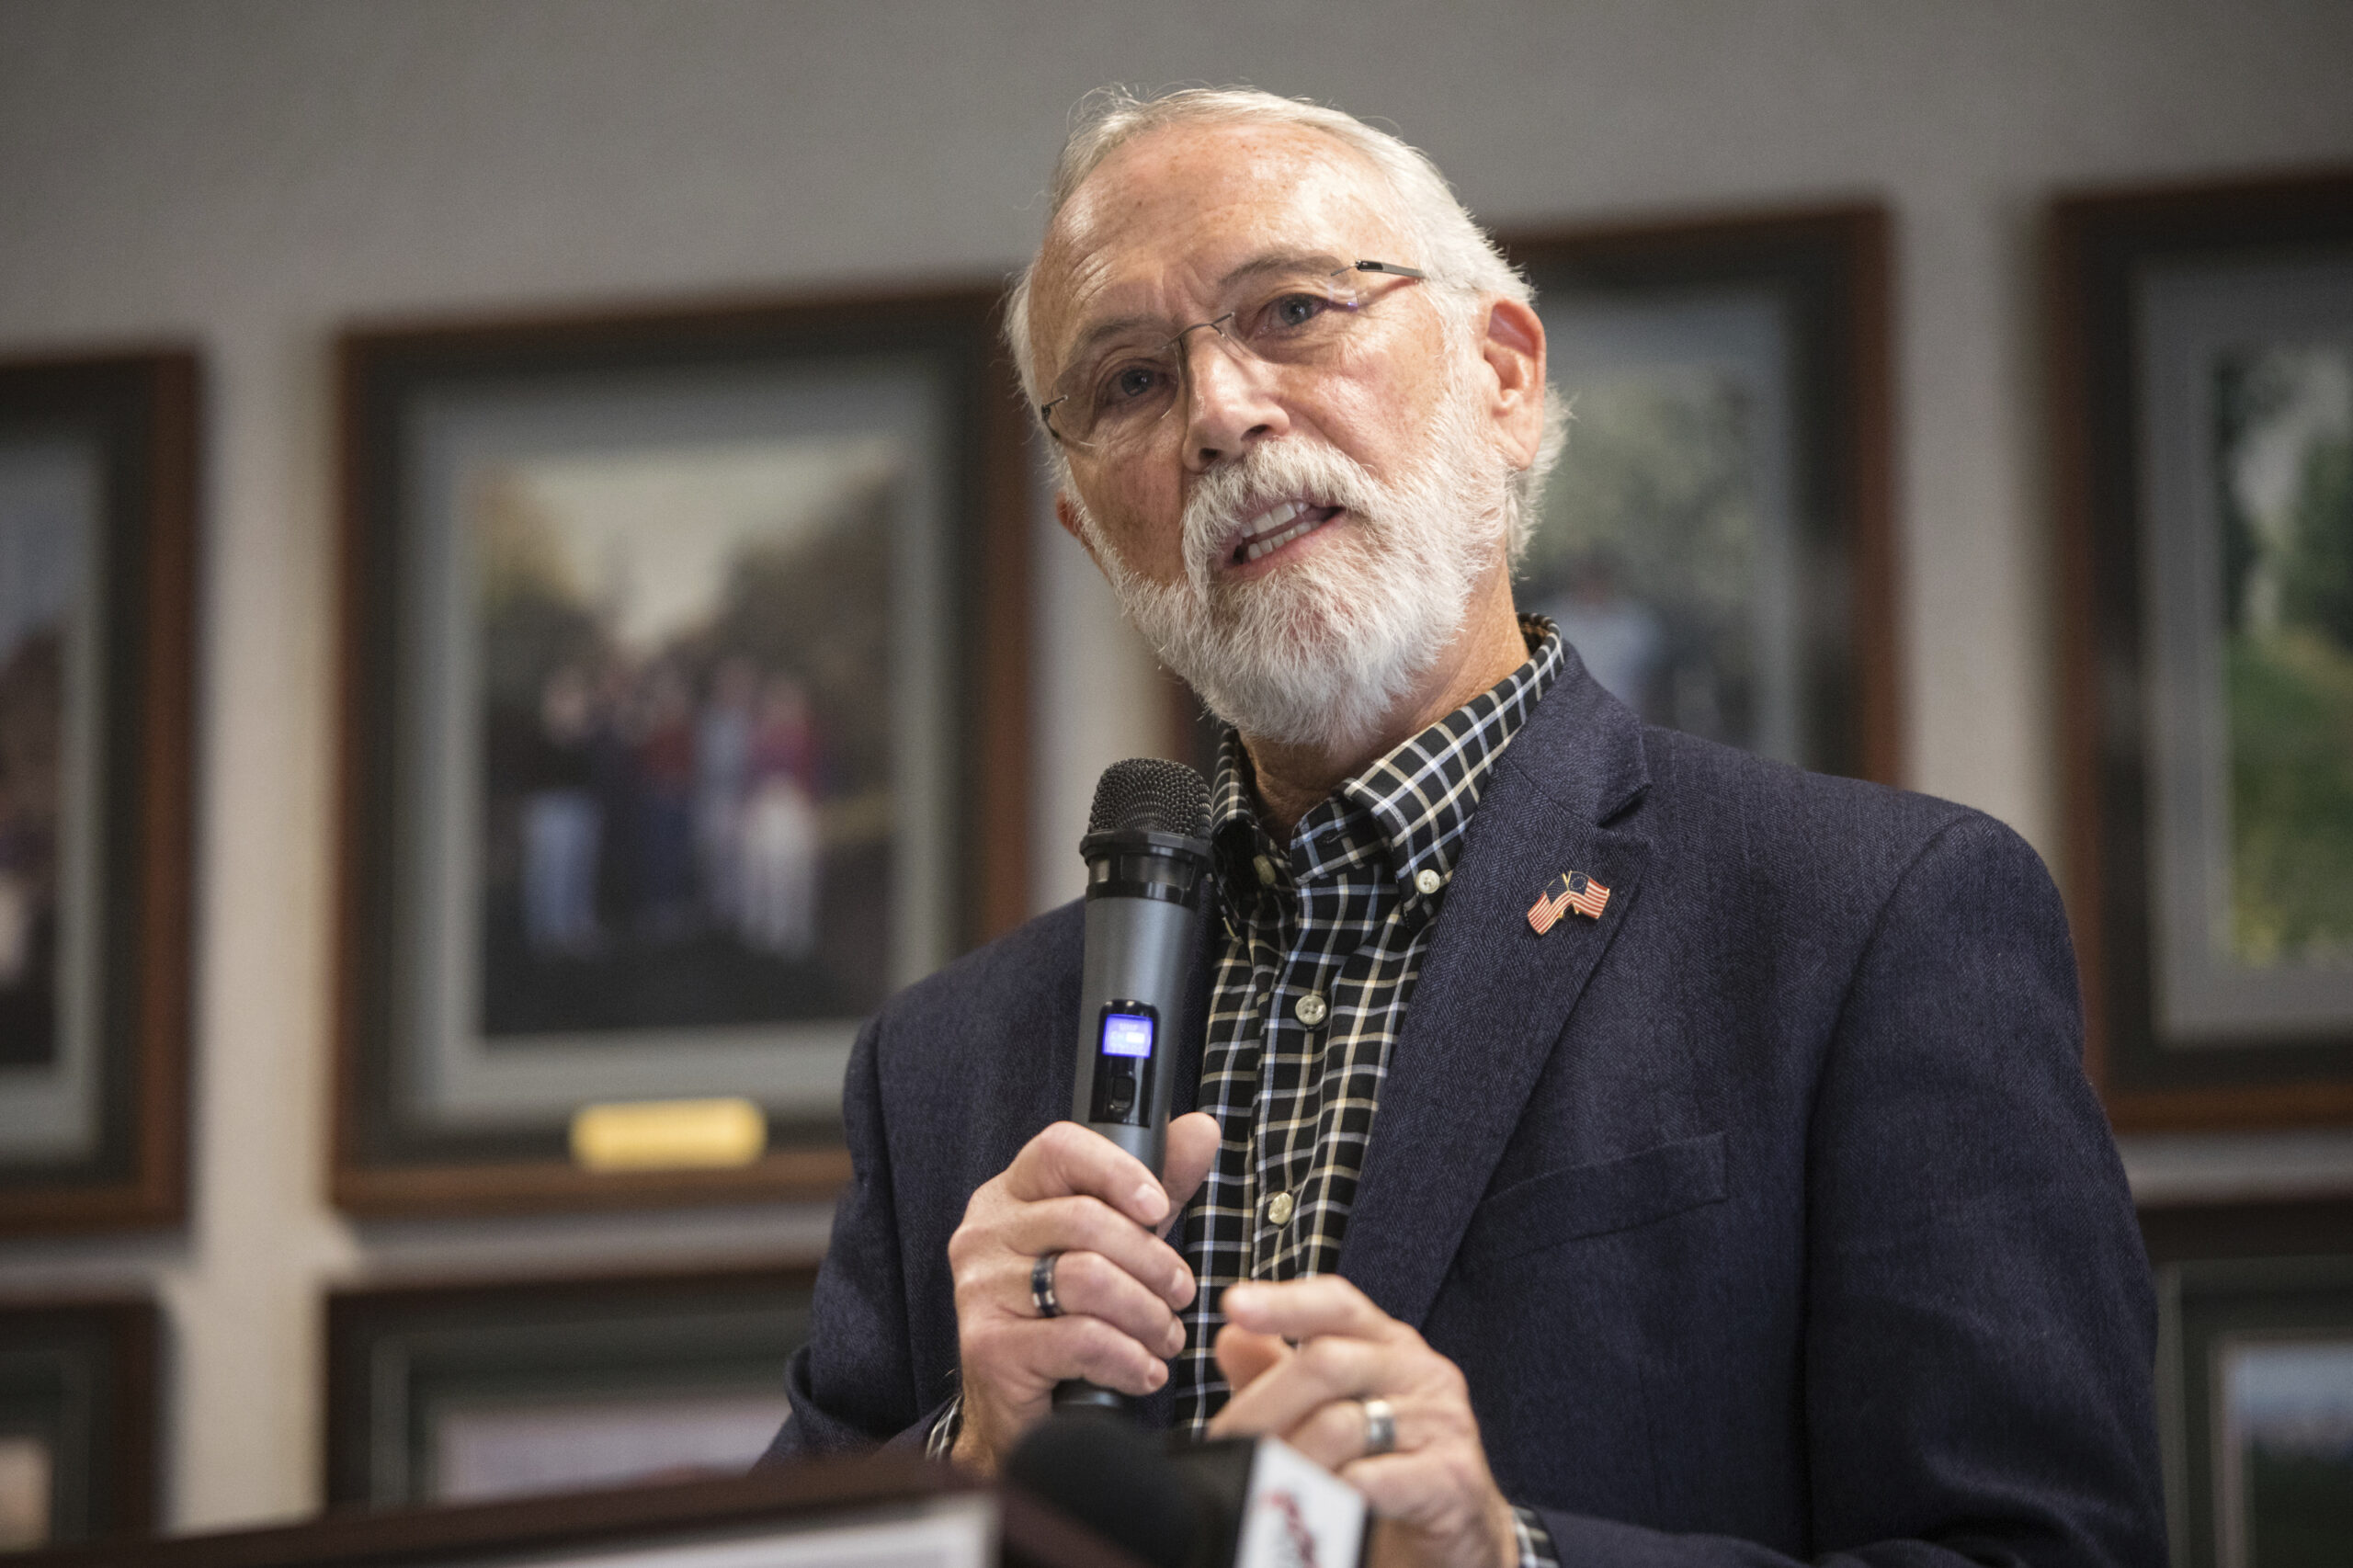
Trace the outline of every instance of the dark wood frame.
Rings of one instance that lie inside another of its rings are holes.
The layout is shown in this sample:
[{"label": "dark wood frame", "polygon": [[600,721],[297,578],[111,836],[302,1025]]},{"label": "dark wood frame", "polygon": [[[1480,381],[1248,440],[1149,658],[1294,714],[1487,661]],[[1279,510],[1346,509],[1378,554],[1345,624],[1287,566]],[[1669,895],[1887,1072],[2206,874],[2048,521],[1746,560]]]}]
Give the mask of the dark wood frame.
[{"label": "dark wood frame", "polygon": [[[816,1276],[814,1263],[664,1273],[608,1274],[507,1281],[431,1282],[335,1290],[326,1299],[324,1496],[331,1509],[416,1506],[418,1498],[376,1499],[372,1485],[380,1348],[403,1336],[477,1327],[488,1330],[545,1324],[592,1327],[602,1318],[616,1325],[736,1308],[769,1296],[806,1307]],[[607,1358],[597,1367],[609,1371],[615,1364]]]},{"label": "dark wood frame", "polygon": [[455,1137],[425,1153],[397,1148],[378,1108],[385,1051],[388,927],[382,914],[389,835],[381,830],[388,774],[391,634],[371,585],[398,513],[386,460],[396,449],[391,423],[404,391],[477,376],[739,362],[776,354],[858,355],[912,349],[948,355],[966,392],[951,493],[963,529],[947,543],[947,582],[964,585],[955,632],[961,862],[955,869],[961,941],[970,946],[1027,918],[1029,517],[1028,417],[997,341],[997,290],[960,289],[460,324],[376,327],[347,333],[339,342],[343,620],[335,1100],[332,1200],[363,1216],[626,1207],[832,1195],[850,1174],[839,1142],[776,1147],[746,1168],[591,1173],[563,1158],[559,1134],[527,1153],[481,1150]]},{"label": "dark wood frame", "polygon": [[[1808,739],[1839,771],[1889,784],[1900,783],[1904,768],[1892,408],[1891,268],[1887,211],[1874,203],[1517,232],[1499,240],[1508,258],[1531,275],[1540,291],[1563,281],[1611,292],[1763,283],[1783,289],[1796,319],[1800,424],[1801,520],[1823,528],[1847,564],[1847,647],[1837,654],[1832,692],[1818,691],[1817,650],[1809,650],[1808,718],[1832,713],[1844,722],[1842,734]],[[1213,770],[1219,730],[1188,686],[1164,669],[1168,755]]]},{"label": "dark wood frame", "polygon": [[2195,1203],[2143,1208],[2136,1216],[2152,1266],[2232,1259],[2317,1256],[2353,1252],[2353,1197],[2314,1197],[2246,1202]]},{"label": "dark wood frame", "polygon": [[[67,1548],[13,1558],[23,1568],[317,1568],[324,1564],[380,1568],[540,1562],[550,1553],[680,1542],[835,1513],[882,1513],[893,1506],[981,1490],[974,1478],[898,1454],[857,1460],[821,1460],[727,1479],[365,1517],[347,1517],[298,1525],[97,1548]],[[1000,1561],[1009,1568],[1141,1568],[1133,1557],[1017,1491],[1005,1487],[995,1494],[1000,1512]]]},{"label": "dark wood frame", "polygon": [[2117,1129],[2129,1131],[2353,1122],[2353,1030],[2336,1042],[2241,1046],[2166,1060],[2154,1040],[2147,825],[2150,804],[2140,701],[2145,637],[2136,437],[2140,415],[2131,306],[2133,278],[2144,265],[2198,258],[2257,260],[2325,246],[2353,258],[2353,171],[2070,196],[2052,207],[2047,282],[2061,574],[2062,731],[2069,904],[2086,997],[2087,1067]]},{"label": "dark wood frame", "polygon": [[2161,1414],[2169,1482],[2175,1490],[2168,1507],[2177,1562],[2204,1568],[2219,1561],[2212,1386],[2208,1371],[2211,1348],[2225,1333],[2322,1327],[2353,1334],[2353,1254],[2335,1256],[2177,1263],[2163,1269],[2158,1278],[2163,1326],[2159,1373]]},{"label": "dark wood frame", "polygon": [[130,1539],[150,1534],[156,1524],[160,1316],[153,1303],[144,1300],[108,1299],[0,1305],[0,1345],[6,1352],[55,1358],[65,1379],[89,1390],[84,1451],[52,1453],[57,1471],[51,1495],[79,1494],[76,1517],[71,1495],[51,1524],[58,1543]]},{"label": "dark wood frame", "polygon": [[[1809,765],[1892,784],[1900,782],[1904,767],[1892,386],[1891,271],[1888,216],[1877,203],[1859,204],[1518,232],[1504,238],[1504,251],[1543,290],[1564,285],[1632,296],[1665,290],[1763,284],[1779,291],[1791,313],[1800,449],[1794,466],[1805,542],[1843,561],[1847,574],[1844,610],[1824,618],[1847,629],[1844,648],[1806,648],[1805,706]],[[1575,461],[1574,437],[1565,463]]]},{"label": "dark wood frame", "polygon": [[87,1161],[0,1166],[0,1236],[175,1224],[185,1215],[189,980],[199,372],[191,352],[158,351],[0,362],[0,429],[95,437],[104,458],[102,592],[108,599],[100,713],[110,763],[100,787],[98,1017],[102,1111],[100,1147]]}]

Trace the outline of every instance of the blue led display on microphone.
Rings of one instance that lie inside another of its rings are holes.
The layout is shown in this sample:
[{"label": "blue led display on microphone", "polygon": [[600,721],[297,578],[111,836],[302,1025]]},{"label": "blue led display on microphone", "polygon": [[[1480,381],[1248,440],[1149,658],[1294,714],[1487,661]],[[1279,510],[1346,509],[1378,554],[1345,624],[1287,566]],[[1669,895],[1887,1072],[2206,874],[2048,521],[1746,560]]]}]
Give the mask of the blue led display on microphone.
[{"label": "blue led display on microphone", "polygon": [[1101,1050],[1104,1054],[1131,1058],[1148,1058],[1153,1054],[1154,1025],[1151,1017],[1123,1013],[1106,1013],[1102,1022]]}]

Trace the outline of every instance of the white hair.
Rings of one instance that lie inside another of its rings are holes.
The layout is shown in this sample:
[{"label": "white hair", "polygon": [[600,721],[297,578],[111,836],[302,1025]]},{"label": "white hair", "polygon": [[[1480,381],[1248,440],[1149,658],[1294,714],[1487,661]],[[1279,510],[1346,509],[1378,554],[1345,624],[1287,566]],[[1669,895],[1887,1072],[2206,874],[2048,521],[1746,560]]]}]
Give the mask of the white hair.
[{"label": "white hair", "polygon": [[[1187,88],[1148,97],[1117,86],[1097,89],[1080,101],[1048,187],[1047,231],[1083,183],[1119,146],[1152,131],[1180,123],[1262,124],[1302,129],[1328,136],[1362,159],[1389,188],[1397,219],[1418,254],[1399,260],[1428,273],[1449,326],[1466,348],[1483,324],[1483,301],[1502,298],[1533,307],[1534,289],[1470,215],[1427,154],[1341,110],[1248,87]],[[1569,415],[1555,388],[1545,387],[1543,433],[1533,461],[1514,474],[1506,499],[1506,548],[1517,560],[1540,514],[1541,490],[1565,443]],[[1006,304],[1004,334],[1031,408],[1041,401],[1029,324],[1036,257],[1015,278]],[[1069,488],[1067,462],[1058,445],[1052,451],[1058,478]]]}]

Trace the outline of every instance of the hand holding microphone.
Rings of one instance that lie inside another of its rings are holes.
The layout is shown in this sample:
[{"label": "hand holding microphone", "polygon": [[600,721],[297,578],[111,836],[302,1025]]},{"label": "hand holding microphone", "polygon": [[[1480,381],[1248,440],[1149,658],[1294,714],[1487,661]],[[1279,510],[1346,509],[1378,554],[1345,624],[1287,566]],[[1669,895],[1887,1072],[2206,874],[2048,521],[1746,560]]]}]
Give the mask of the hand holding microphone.
[{"label": "hand holding microphone", "polygon": [[948,1248],[955,1284],[964,1405],[955,1457],[990,1470],[1025,1429],[1057,1403],[1110,1405],[1159,1389],[1184,1338],[1177,1313],[1193,1297],[1193,1276],[1165,1235],[1205,1175],[1220,1141],[1214,1119],[1199,1113],[1169,1121],[1173,1047],[1179,1031],[1199,1027],[1185,1016],[1208,881],[1208,787],[1195,770],[1158,759],[1132,759],[1109,767],[1099,781],[1083,848],[1089,866],[1072,1117],[1033,1138],[1006,1171],[976,1191]]},{"label": "hand holding microphone", "polygon": [[[1167,1176],[1156,1178],[1134,1157],[1076,1123],[1058,1122],[1029,1141],[1007,1169],[977,1190],[948,1247],[955,1285],[963,1399],[962,1423],[953,1455],[960,1461],[990,1472],[1027,1428],[1050,1412],[1055,1385],[1076,1378],[1133,1396],[1151,1393],[1167,1381],[1167,1359],[1184,1345],[1179,1312],[1195,1293],[1191,1270],[1163,1235],[1200,1182],[1215,1154],[1220,1136],[1213,1119],[1196,1112],[1167,1125]],[[1050,1256],[1056,1316],[1041,1315],[1032,1290],[1040,1258]]]}]

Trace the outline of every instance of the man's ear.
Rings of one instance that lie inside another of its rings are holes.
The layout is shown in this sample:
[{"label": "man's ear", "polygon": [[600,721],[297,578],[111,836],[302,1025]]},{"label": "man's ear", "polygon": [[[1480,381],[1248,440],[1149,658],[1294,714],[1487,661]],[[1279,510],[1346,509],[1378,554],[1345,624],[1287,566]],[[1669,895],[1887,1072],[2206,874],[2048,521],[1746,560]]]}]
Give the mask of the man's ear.
[{"label": "man's ear", "polygon": [[1078,541],[1099,568],[1101,563],[1096,553],[1095,548],[1086,530],[1080,525],[1077,511],[1066,491],[1057,490],[1054,500],[1054,510],[1057,520],[1066,532]]},{"label": "man's ear", "polygon": [[1545,378],[1545,332],[1540,317],[1529,305],[1507,298],[1495,300],[1490,307],[1481,347],[1482,355],[1496,381],[1488,404],[1503,449],[1517,470],[1533,464],[1543,436]]}]

